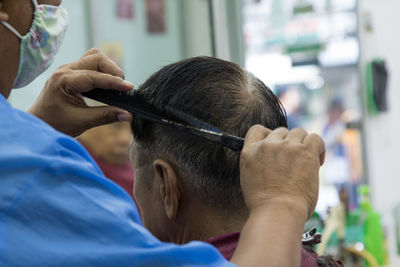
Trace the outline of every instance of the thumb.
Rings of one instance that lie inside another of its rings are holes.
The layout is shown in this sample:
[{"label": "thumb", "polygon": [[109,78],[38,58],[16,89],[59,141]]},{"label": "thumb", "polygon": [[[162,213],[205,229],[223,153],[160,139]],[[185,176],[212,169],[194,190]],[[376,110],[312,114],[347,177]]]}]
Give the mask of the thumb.
[{"label": "thumb", "polygon": [[132,122],[132,115],[128,112],[124,110],[115,107],[109,106],[103,106],[101,107],[90,107],[83,113],[85,117],[81,119],[88,123],[89,128],[91,128],[115,122]]}]

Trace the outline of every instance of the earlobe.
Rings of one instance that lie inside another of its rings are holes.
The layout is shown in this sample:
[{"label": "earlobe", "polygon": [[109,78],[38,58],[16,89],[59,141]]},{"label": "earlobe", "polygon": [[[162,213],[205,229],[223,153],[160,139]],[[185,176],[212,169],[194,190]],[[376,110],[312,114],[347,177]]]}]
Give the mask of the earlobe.
[{"label": "earlobe", "polygon": [[8,21],[8,15],[4,9],[4,7],[3,0],[0,0],[0,22],[3,22]]},{"label": "earlobe", "polygon": [[157,159],[159,160],[154,161],[154,167],[157,175],[159,179],[161,179],[160,183],[159,192],[164,204],[165,211],[167,216],[170,220],[174,220],[177,217],[179,205],[179,201],[181,196],[176,173],[173,167],[167,162],[163,160]]},{"label": "earlobe", "polygon": [[3,11],[2,9],[2,5],[0,2],[0,22],[4,22],[8,21],[8,14]]}]

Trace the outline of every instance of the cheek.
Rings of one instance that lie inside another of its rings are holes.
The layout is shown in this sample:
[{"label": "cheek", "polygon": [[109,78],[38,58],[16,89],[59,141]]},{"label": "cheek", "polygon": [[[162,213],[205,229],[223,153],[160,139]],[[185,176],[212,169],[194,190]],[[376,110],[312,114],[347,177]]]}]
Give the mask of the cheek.
[{"label": "cheek", "polygon": [[33,19],[34,7],[32,1],[19,1],[18,0],[19,4],[11,4],[11,6],[5,1],[4,7],[6,11],[7,10],[9,17],[8,23],[12,25],[21,35],[23,35],[27,34],[32,25]]}]

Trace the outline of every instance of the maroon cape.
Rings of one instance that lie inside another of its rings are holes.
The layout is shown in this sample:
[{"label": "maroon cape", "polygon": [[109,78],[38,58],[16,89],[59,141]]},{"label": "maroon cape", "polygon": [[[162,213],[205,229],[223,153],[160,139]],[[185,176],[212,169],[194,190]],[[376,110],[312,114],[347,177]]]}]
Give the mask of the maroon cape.
[{"label": "maroon cape", "polygon": [[[224,234],[219,236],[213,237],[203,241],[212,245],[217,248],[224,257],[228,260],[230,260],[237,246],[240,234],[240,232],[235,232],[233,233]],[[306,251],[303,247],[301,258],[301,267],[318,267],[317,260],[320,257],[315,253]]]}]

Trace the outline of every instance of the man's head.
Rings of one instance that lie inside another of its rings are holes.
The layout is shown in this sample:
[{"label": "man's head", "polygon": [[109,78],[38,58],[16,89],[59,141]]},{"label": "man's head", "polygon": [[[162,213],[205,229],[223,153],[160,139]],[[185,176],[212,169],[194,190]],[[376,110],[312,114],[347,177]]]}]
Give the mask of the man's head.
[{"label": "man's head", "polygon": [[[218,217],[233,219],[240,217],[246,219],[247,210],[244,203],[240,186],[239,167],[239,154],[219,145],[192,135],[184,131],[155,124],[137,117],[132,124],[134,139],[133,146],[135,178],[135,194],[142,213],[144,225],[162,240],[173,241],[165,232],[165,228],[172,233],[190,221],[213,214]],[[197,57],[166,66],[149,78],[139,89],[146,98],[162,111],[169,107],[184,112],[208,123],[226,132],[243,138],[251,126],[260,124],[272,129],[287,126],[285,113],[278,100],[271,91],[258,79],[235,64],[229,62],[207,57]]]},{"label": "man's head", "polygon": [[[0,59],[2,63],[0,67],[0,86],[1,92],[8,97],[18,70],[20,39],[1,23],[0,24]],[[21,35],[25,35],[29,30],[32,24],[33,18],[34,8],[32,0],[0,0],[0,22],[6,22],[16,29]],[[61,4],[61,0],[37,0],[39,5],[44,4],[58,6]]]}]

